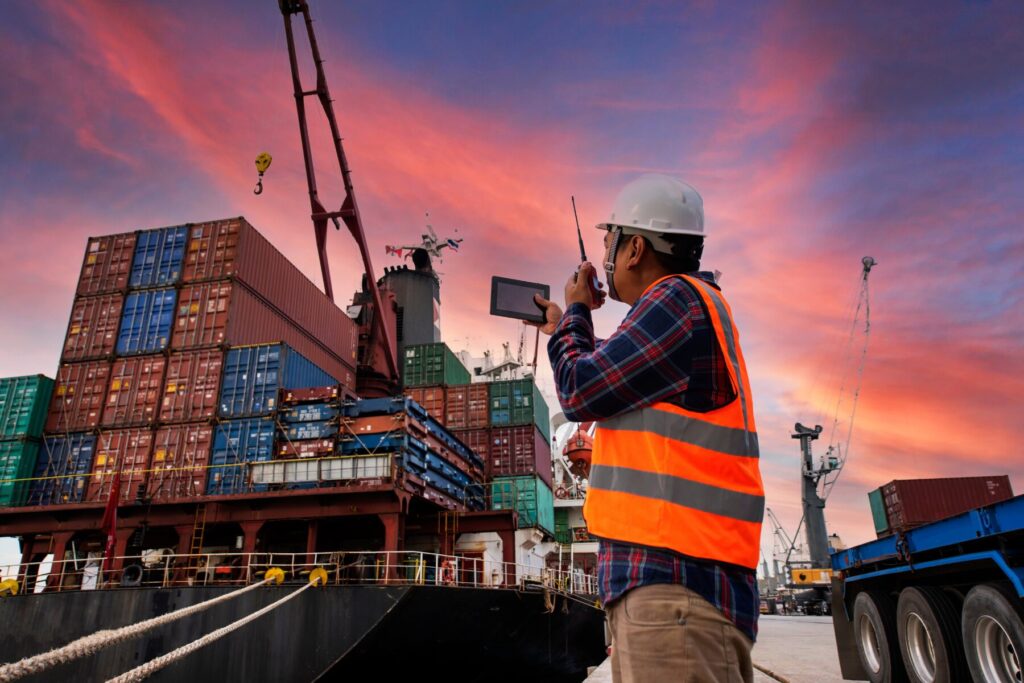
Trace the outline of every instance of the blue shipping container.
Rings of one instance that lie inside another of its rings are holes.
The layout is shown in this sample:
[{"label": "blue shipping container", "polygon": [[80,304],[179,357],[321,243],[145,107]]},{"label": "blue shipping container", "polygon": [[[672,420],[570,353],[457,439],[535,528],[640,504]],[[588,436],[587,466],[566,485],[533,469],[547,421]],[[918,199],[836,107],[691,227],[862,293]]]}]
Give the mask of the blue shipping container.
[{"label": "blue shipping container", "polygon": [[269,415],[277,409],[279,388],[298,389],[338,384],[337,380],[286,344],[278,343],[233,348],[229,350],[224,361],[218,414],[222,417],[237,417]]},{"label": "blue shipping container", "polygon": [[172,227],[143,231],[138,234],[133,262],[129,280],[129,287],[137,288],[165,286],[177,283],[181,275],[187,237],[187,226]]},{"label": "blue shipping container", "polygon": [[288,439],[294,441],[298,440],[321,439],[331,438],[337,435],[339,427],[337,423],[332,421],[322,421],[320,422],[299,422],[288,425],[284,433]]},{"label": "blue shipping container", "polygon": [[160,352],[167,348],[172,330],[175,311],[177,293],[173,288],[130,293],[125,299],[116,350],[118,355],[130,355]]},{"label": "blue shipping container", "polygon": [[269,461],[273,459],[274,425],[272,420],[265,418],[245,419],[224,421],[217,425],[211,456],[211,467],[209,471],[206,490],[208,495],[243,493],[251,491],[267,491],[267,484],[250,485],[250,469],[245,463]]},{"label": "blue shipping container", "polygon": [[309,404],[301,405],[281,409],[280,420],[286,423],[293,423],[332,420],[339,416],[339,409],[335,406],[324,403]]},{"label": "blue shipping container", "polygon": [[31,482],[28,500],[28,505],[49,505],[66,503],[81,502],[84,496],[87,480],[87,474],[91,471],[96,441],[95,434],[76,433],[65,436],[46,438],[39,452],[33,477],[38,480]]}]

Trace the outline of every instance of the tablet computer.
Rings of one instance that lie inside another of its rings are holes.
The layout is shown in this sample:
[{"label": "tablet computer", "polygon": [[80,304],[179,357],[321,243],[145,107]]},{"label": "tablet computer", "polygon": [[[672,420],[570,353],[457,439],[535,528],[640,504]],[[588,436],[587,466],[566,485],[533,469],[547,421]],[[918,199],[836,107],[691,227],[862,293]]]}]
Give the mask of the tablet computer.
[{"label": "tablet computer", "polygon": [[534,294],[538,294],[545,299],[550,299],[550,288],[547,284],[534,283],[497,276],[493,276],[491,292],[491,315],[514,318],[541,323],[545,322],[545,313],[533,298]]}]

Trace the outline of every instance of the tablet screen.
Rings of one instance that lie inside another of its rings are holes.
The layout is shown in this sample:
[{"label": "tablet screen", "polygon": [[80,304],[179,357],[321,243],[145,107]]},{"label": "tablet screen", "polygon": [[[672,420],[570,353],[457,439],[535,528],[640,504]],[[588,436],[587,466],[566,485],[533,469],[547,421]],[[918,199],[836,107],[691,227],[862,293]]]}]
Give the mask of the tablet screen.
[{"label": "tablet screen", "polygon": [[492,315],[496,315],[521,319],[537,322],[544,322],[544,314],[533,299],[534,294],[538,294],[547,300],[550,295],[550,289],[548,285],[528,282],[495,276],[492,278],[491,309]]}]

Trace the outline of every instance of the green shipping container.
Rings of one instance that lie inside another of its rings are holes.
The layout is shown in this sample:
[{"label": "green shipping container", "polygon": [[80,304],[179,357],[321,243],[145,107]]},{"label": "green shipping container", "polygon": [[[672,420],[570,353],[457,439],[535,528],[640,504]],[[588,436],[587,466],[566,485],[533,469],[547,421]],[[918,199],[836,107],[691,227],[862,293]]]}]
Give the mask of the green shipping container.
[{"label": "green shipping container", "polygon": [[429,344],[412,345],[405,348],[402,369],[403,386],[410,387],[470,384],[471,374],[444,342]]},{"label": "green shipping container", "polygon": [[516,509],[519,515],[518,524],[519,528],[540,528],[550,536],[554,536],[555,522],[554,497],[550,488],[537,475],[495,478],[492,482],[493,510]]},{"label": "green shipping container", "polygon": [[558,543],[564,544],[568,544],[572,542],[572,534],[569,525],[568,516],[569,510],[566,508],[555,508],[554,512],[555,526],[555,538]]},{"label": "green shipping container", "polygon": [[546,402],[533,379],[525,379],[494,382],[489,384],[491,426],[512,426],[536,424],[547,441],[550,442],[550,413]]},{"label": "green shipping container", "polygon": [[889,531],[889,526],[883,493],[881,488],[869,492],[868,497],[875,529],[877,535],[881,536]]},{"label": "green shipping container", "polygon": [[26,479],[32,477],[40,446],[38,441],[26,439],[0,441],[0,507],[7,507],[20,506],[25,504],[30,482],[26,481],[10,481],[18,479]]},{"label": "green shipping container", "polygon": [[0,378],[0,439],[14,439],[27,437],[41,438],[54,384],[54,380],[42,375]]}]

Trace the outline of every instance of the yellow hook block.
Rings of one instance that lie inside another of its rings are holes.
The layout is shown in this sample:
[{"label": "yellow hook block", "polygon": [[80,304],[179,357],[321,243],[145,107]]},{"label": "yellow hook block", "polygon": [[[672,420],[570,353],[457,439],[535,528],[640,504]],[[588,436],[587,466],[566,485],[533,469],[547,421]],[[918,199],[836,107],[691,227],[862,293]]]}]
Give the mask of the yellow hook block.
[{"label": "yellow hook block", "polygon": [[323,567],[316,567],[309,573],[309,582],[318,587],[322,587],[326,585],[328,580],[328,575],[326,571]]},{"label": "yellow hook block", "polygon": [[255,158],[255,163],[258,173],[262,176],[272,163],[272,156],[266,152],[262,152]]},{"label": "yellow hook block", "polygon": [[264,576],[265,580],[269,580],[279,585],[285,580],[285,571],[277,567],[272,567],[266,571]]},{"label": "yellow hook block", "polygon": [[14,596],[18,594],[19,590],[19,585],[16,579],[13,578],[0,581],[0,597],[9,595]]}]

